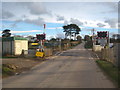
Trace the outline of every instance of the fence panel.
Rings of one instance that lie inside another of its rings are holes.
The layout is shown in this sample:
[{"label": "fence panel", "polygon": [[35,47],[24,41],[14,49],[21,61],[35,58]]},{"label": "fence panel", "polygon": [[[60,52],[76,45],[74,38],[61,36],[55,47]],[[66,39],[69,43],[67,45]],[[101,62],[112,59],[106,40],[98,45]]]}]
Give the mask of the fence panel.
[{"label": "fence panel", "polygon": [[[114,47],[112,48],[105,48],[101,50],[101,56],[102,54],[101,58],[102,57],[101,59],[108,61],[114,64],[114,65],[118,66],[118,60],[120,59],[118,59],[120,51],[120,49],[118,53],[118,44],[114,44]],[[119,45],[120,47],[120,44]]]}]

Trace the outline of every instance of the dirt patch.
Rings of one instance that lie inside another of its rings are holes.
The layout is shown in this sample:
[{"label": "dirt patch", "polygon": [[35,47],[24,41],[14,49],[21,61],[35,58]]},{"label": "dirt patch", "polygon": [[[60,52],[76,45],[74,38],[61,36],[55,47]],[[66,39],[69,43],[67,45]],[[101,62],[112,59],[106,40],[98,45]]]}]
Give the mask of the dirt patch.
[{"label": "dirt patch", "polygon": [[2,78],[4,78],[15,75],[19,75],[20,74],[24,71],[28,71],[29,70],[36,65],[39,64],[45,60],[47,59],[43,58],[9,58],[11,59],[8,58],[6,59],[2,59]]}]

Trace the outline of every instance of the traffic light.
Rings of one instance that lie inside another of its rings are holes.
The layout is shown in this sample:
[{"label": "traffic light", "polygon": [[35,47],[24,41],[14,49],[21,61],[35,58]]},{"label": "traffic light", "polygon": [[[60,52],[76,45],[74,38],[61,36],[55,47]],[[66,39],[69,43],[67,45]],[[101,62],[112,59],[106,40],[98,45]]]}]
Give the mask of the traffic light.
[{"label": "traffic light", "polygon": [[37,34],[36,36],[38,40],[45,40],[45,36],[47,35],[44,34]]}]

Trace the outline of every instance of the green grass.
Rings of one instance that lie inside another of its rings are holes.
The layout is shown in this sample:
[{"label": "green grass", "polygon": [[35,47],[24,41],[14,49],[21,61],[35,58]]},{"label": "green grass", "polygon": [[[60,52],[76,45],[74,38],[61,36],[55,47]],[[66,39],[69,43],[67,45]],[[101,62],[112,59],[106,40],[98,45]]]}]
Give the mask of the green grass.
[{"label": "green grass", "polygon": [[117,83],[119,88],[120,86],[120,80],[119,75],[120,77],[120,72],[117,67],[112,64],[112,63],[106,61],[100,60],[98,60],[96,61],[99,66],[111,79],[115,82],[116,82],[116,85]]},{"label": "green grass", "polygon": [[3,65],[2,68],[2,76],[5,77],[9,76],[14,75],[14,70],[11,69]]}]

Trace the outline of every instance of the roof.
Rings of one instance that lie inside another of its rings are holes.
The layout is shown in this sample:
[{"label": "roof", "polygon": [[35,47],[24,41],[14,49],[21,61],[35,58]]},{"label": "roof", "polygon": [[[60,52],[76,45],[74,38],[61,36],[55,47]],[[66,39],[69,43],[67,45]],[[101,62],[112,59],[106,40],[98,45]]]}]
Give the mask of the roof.
[{"label": "roof", "polygon": [[5,37],[1,38],[2,40],[3,41],[8,41],[21,40],[29,40],[27,38],[19,37]]}]

